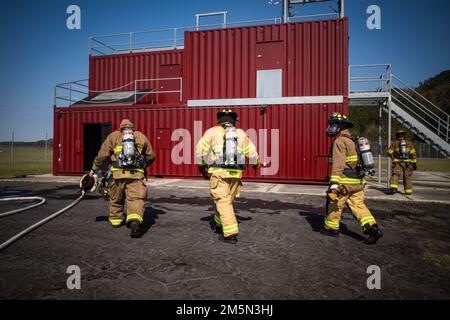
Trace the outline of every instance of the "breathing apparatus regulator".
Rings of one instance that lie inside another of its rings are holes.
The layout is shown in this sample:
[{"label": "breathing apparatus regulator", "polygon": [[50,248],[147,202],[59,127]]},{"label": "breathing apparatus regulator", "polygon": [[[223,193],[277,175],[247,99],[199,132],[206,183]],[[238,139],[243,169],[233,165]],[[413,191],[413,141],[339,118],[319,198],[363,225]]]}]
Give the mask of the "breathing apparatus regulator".
[{"label": "breathing apparatus regulator", "polygon": [[122,131],[122,150],[118,157],[118,166],[123,169],[130,168],[138,168],[143,167],[143,159],[137,150],[133,130],[132,128],[123,128]]},{"label": "breathing apparatus regulator", "polygon": [[329,125],[327,129],[326,130],[326,134],[330,137],[334,137],[338,135],[342,130],[343,127],[347,128],[351,128],[353,127],[353,123],[348,120],[348,117],[339,113],[333,113],[330,117],[328,121]]}]

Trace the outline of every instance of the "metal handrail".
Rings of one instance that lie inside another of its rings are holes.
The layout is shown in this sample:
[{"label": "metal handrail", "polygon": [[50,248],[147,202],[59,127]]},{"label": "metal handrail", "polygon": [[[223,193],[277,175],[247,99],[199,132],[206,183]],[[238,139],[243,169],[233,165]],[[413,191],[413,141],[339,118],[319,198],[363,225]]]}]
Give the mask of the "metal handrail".
[{"label": "metal handrail", "polygon": [[[405,87],[411,92],[415,93],[418,98],[422,99],[428,103],[428,107],[423,103],[422,103],[411,94],[410,94],[400,87],[398,86],[394,86],[394,92],[424,113],[435,122],[437,122],[437,126],[430,123],[424,119],[419,115],[418,111],[408,106],[408,108],[414,116],[421,118],[424,121],[430,126],[429,129],[432,129],[438,136],[445,135],[445,141],[449,143],[450,131],[450,115],[425,97],[407,84],[402,80],[396,76],[392,74],[392,78],[397,81]],[[430,110],[430,106],[442,114],[443,118],[436,113]],[[406,107],[405,103],[401,104]],[[396,100],[401,101],[397,98]]]},{"label": "metal handrail", "polygon": [[428,121],[429,120],[424,119],[421,115],[416,112],[409,106],[397,98],[395,97],[393,97],[393,100],[395,100],[400,104],[401,104],[403,108],[409,110],[410,112],[411,113],[417,117],[423,120],[423,122],[427,124],[430,127],[435,128],[435,126]]},{"label": "metal handrail", "polygon": [[[225,21],[222,23],[208,24],[200,25],[169,28],[152,29],[132,32],[98,35],[89,37],[89,52],[92,56],[93,51],[94,52],[104,55],[108,54],[96,49],[105,47],[113,51],[114,54],[125,51],[131,52],[139,50],[148,50],[155,47],[148,47],[142,48],[136,46],[141,43],[135,41],[135,36],[138,35],[167,32],[171,32],[174,36],[165,40],[152,40],[156,42],[171,42],[169,47],[173,48],[177,48],[178,46],[182,46],[181,41],[184,40],[184,31],[194,31],[207,28],[226,28],[246,24],[253,25],[251,24],[273,23],[277,24],[282,22],[282,18],[269,18],[265,19],[261,19],[247,20],[232,22]],[[112,37],[125,37],[128,39],[127,43],[116,45],[127,47],[128,50],[118,50],[115,44],[108,44],[98,39],[114,38]],[[291,17],[289,21],[308,18],[315,18],[331,16],[336,16],[336,13],[328,13],[326,14],[317,14]],[[94,41],[102,46],[93,45]],[[181,31],[182,37],[179,36]]]},{"label": "metal handrail", "polygon": [[424,111],[431,117],[436,119],[432,119],[437,122],[441,121],[440,117],[430,110],[424,106],[419,103],[419,102],[409,95],[403,90],[395,87],[394,89],[393,87],[394,92],[398,93],[401,97],[408,101],[413,105],[417,107],[417,108],[421,110],[424,109]]},{"label": "metal handrail", "polygon": [[449,116],[449,114],[436,105],[421,94],[415,90],[415,89],[411,87],[399,78],[393,74],[392,73],[392,77],[398,81],[409,89],[414,92],[422,98],[433,106],[440,111],[446,115]]},{"label": "metal handrail", "polygon": [[[361,64],[359,65],[349,65],[348,75],[349,89],[349,93],[364,92],[386,92],[390,94],[392,81],[391,78],[391,64]],[[368,76],[352,76],[352,69],[362,69],[365,68],[385,68],[380,75]],[[352,83],[372,83],[377,84],[377,88],[370,90],[371,89],[356,90],[350,87]]]},{"label": "metal handrail", "polygon": [[[85,82],[89,79],[77,80],[75,81],[56,84],[54,88],[54,105],[57,106],[58,101],[66,101],[70,104],[77,102],[84,102],[92,104],[114,103],[123,99],[124,98],[98,101],[91,101],[83,100],[84,96],[88,96],[93,93],[124,92],[120,90],[133,85],[133,92],[135,104],[137,103],[137,93],[179,93],[179,101],[182,101],[183,88],[182,79],[181,77],[173,77],[171,78],[138,79],[116,88],[105,90],[88,90],[89,86],[79,82]],[[138,91],[137,87],[139,82],[162,81],[167,81],[170,80],[180,80],[180,90]],[[72,95],[75,93],[83,94],[83,98],[76,98]],[[69,95],[62,95],[58,93],[58,90],[64,90],[65,93],[69,92]],[[84,89],[77,88],[77,85],[87,89],[82,91]]]}]

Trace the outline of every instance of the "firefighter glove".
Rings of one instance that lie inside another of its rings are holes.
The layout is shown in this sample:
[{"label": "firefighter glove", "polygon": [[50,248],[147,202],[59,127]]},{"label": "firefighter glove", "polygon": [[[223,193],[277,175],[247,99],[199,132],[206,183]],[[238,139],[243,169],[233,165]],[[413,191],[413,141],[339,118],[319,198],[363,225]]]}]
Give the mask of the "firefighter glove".
[{"label": "firefighter glove", "polygon": [[209,179],[207,167],[206,165],[199,165],[199,170],[204,179]]}]

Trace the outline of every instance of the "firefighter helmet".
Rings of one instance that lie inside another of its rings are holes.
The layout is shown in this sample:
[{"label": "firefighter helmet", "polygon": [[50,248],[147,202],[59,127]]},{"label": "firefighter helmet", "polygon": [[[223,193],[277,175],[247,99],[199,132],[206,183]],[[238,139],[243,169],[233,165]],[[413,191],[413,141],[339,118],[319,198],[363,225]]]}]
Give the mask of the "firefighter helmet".
[{"label": "firefighter helmet", "polygon": [[135,127],[132,121],[128,119],[124,119],[122,120],[121,121],[121,122],[119,126],[119,129],[122,130],[126,128],[134,129]]},{"label": "firefighter helmet", "polygon": [[341,124],[348,128],[352,128],[354,126],[352,122],[349,121],[347,116],[340,113],[333,113],[330,117],[328,121],[329,124]]},{"label": "firefighter helmet", "polygon": [[395,134],[397,137],[403,135],[403,136],[406,135],[406,131],[402,129],[398,129],[400,130],[397,130]]},{"label": "firefighter helmet", "polygon": [[218,112],[217,115],[217,120],[220,122],[218,123],[229,122],[234,122],[238,120],[238,114],[230,109],[223,109],[223,110]]}]

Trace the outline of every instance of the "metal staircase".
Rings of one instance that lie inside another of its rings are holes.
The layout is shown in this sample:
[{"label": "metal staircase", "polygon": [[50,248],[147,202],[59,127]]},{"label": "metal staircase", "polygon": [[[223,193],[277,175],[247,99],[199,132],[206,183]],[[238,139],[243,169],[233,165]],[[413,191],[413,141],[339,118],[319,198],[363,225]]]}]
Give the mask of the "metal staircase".
[{"label": "metal staircase", "polygon": [[[396,76],[392,74],[392,87],[391,92],[392,96],[391,107],[392,116],[398,120],[401,124],[409,129],[420,138],[437,150],[445,157],[450,157],[449,131],[450,127],[450,117],[447,113],[427,99]],[[384,106],[384,110],[388,112],[388,108]]]},{"label": "metal staircase", "polygon": [[[388,132],[390,138],[391,117],[394,118],[425,142],[437,150],[445,157],[450,158],[450,115],[437,106],[399,78],[391,73],[391,65],[357,65],[350,66],[349,79],[349,91],[350,105],[371,106],[380,106],[380,108],[391,116],[388,120],[389,124]],[[354,76],[355,71],[366,74],[368,69],[370,76]],[[378,73],[381,68],[381,74],[373,75],[373,70]]]}]

